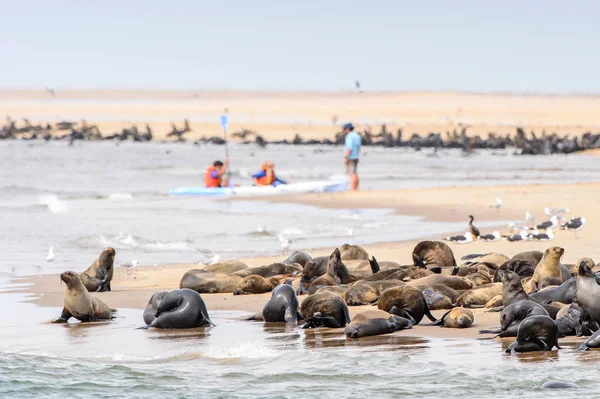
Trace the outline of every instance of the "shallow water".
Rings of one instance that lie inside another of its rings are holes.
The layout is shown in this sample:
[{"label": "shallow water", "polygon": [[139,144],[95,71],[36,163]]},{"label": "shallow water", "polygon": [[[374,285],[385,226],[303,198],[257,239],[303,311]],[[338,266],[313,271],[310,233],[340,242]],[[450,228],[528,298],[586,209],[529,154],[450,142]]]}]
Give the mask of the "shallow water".
[{"label": "shallow water", "polygon": [[559,351],[514,356],[503,354],[508,342],[414,337],[410,330],[361,340],[346,340],[339,329],[304,330],[291,326],[242,321],[243,312],[211,312],[211,317],[217,326],[212,328],[174,331],[136,330],[142,323],[142,310],[119,309],[118,316],[113,322],[59,325],[46,323],[60,313],[60,308],[38,308],[28,303],[17,303],[25,297],[19,294],[3,294],[3,307],[6,311],[0,321],[0,397],[21,398],[39,397],[106,398],[146,398],[151,397],[206,398],[253,397],[259,398],[354,397],[440,397],[468,395],[482,398],[543,397],[565,397],[562,390],[541,390],[541,385],[550,379],[574,382],[584,388],[586,397],[600,387],[600,382],[592,375],[600,360],[597,352],[579,352],[569,346]]},{"label": "shallow water", "polygon": [[[210,145],[150,143],[77,143],[72,147],[62,142],[42,142],[2,141],[0,145],[0,168],[6,173],[0,174],[0,274],[23,275],[63,272],[66,268],[80,271],[87,267],[105,246],[117,248],[117,263],[138,260],[141,265],[204,261],[197,249],[209,249],[220,255],[222,259],[280,253],[283,236],[291,241],[290,250],[338,245],[344,241],[356,244],[402,240],[460,231],[466,223],[441,223],[423,222],[421,218],[397,215],[386,209],[320,209],[305,206],[244,201],[221,201],[209,198],[171,197],[167,193],[170,188],[202,184],[202,178],[206,165],[223,156],[224,148]],[[359,168],[363,189],[377,189],[464,185],[555,183],[596,180],[600,173],[600,158],[587,155],[535,157],[512,156],[509,152],[479,152],[467,157],[457,151],[416,151],[403,149],[365,148]],[[275,160],[279,176],[290,181],[305,181],[340,176],[343,172],[340,147],[270,146],[264,150],[253,145],[231,145],[233,180],[241,184],[250,184],[250,175],[263,159]],[[45,262],[49,245],[54,247],[57,259],[52,263]],[[495,194],[490,192],[490,204],[494,202]],[[492,224],[478,223],[481,229]]]}]

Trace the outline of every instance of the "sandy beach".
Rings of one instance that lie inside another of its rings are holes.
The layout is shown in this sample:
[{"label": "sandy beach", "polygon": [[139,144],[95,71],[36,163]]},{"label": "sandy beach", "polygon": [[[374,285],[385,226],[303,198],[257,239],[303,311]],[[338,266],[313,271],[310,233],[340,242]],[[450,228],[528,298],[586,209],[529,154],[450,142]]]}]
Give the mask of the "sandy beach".
[{"label": "sandy beach", "polygon": [[[429,220],[459,221],[466,219],[466,215],[471,214],[484,221],[522,219],[525,211],[530,210],[540,222],[546,219],[542,207],[569,207],[572,211],[571,216],[585,216],[588,223],[577,239],[572,232],[559,231],[552,242],[520,242],[512,243],[505,240],[493,243],[476,242],[464,245],[450,244],[457,259],[467,254],[496,252],[511,256],[519,252],[529,250],[544,250],[551,246],[560,246],[566,249],[562,263],[573,263],[585,256],[597,260],[600,241],[598,234],[599,219],[595,211],[598,205],[597,194],[600,190],[600,184],[594,184],[513,186],[480,188],[470,187],[358,192],[354,193],[312,194],[268,199],[275,202],[290,202],[325,207],[367,208],[372,207],[392,208],[405,215],[426,215]],[[143,309],[151,295],[157,290],[178,288],[180,279],[185,272],[199,266],[192,264],[140,266],[128,273],[126,268],[117,268],[113,281],[113,292],[95,294],[113,307]],[[19,279],[15,282],[33,284],[21,292],[33,294],[33,303],[43,306],[61,307],[63,299],[63,289],[57,274]],[[258,295],[206,294],[202,295],[209,310],[234,310],[259,313],[271,294]],[[422,336],[476,338],[480,329],[498,325],[498,313],[486,313],[481,309],[475,309],[475,326],[463,330],[434,328],[421,325],[415,327],[409,334]],[[366,250],[381,261],[387,260],[410,265],[412,249],[420,240],[380,243],[365,246]],[[266,265],[284,258],[277,256],[242,259],[249,267]],[[313,256],[329,255],[333,248],[305,249]],[[503,198],[505,205],[498,211],[488,207],[497,195]],[[368,307],[350,307],[352,315]],[[500,225],[494,229],[485,229],[505,231],[507,226]],[[434,315],[439,316],[445,311],[436,311]],[[441,238],[425,236],[428,240]]]},{"label": "sandy beach", "polygon": [[231,91],[65,90],[56,89],[54,98],[48,91],[0,90],[0,114],[16,119],[28,118],[34,124],[68,120],[76,122],[84,119],[91,124],[96,124],[104,135],[137,125],[142,130],[147,123],[152,128],[156,139],[165,139],[173,122],[181,129],[185,118],[190,120],[192,131],[185,135],[187,139],[194,140],[204,136],[220,136],[219,116],[227,106],[230,111],[230,133],[246,129],[256,132],[268,140],[292,139],[298,133],[305,139],[333,138],[342,123],[353,121],[362,131],[368,124],[374,133],[379,133],[381,124],[385,124],[390,132],[402,128],[406,138],[415,133],[423,135],[432,132],[446,133],[468,127],[466,134],[485,136],[491,132],[501,135],[514,135],[517,125],[528,131],[564,134],[578,136],[586,132],[598,132],[600,128],[597,117],[600,112],[600,96],[584,96],[451,92],[265,92]]}]

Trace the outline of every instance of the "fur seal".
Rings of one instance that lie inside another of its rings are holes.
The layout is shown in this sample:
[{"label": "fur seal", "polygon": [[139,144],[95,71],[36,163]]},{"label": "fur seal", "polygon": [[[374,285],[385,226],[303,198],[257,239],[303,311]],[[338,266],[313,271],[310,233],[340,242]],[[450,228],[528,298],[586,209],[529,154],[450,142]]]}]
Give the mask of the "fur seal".
[{"label": "fur seal", "polygon": [[347,244],[343,244],[340,248],[341,256],[341,260],[368,260],[369,258],[367,251],[360,246]]},{"label": "fur seal", "polygon": [[446,296],[428,287],[417,287],[423,294],[424,297],[430,310],[451,309],[453,302]]},{"label": "fur seal", "polygon": [[152,295],[144,311],[143,316],[144,321],[146,325],[150,325],[156,318],[155,316],[158,306],[162,300],[168,293],[168,291],[163,290],[157,292]]},{"label": "fur seal", "polygon": [[302,319],[302,315],[298,313],[298,300],[294,289],[290,285],[284,284],[275,288],[272,293],[271,297],[264,307],[262,312],[263,318],[265,322],[277,322],[296,323]]},{"label": "fur seal", "polygon": [[81,281],[89,292],[100,292],[111,291],[111,283],[114,272],[114,266],[115,250],[110,247],[104,249],[97,259],[92,264],[90,267],[80,274]]},{"label": "fur seal", "polygon": [[359,338],[367,336],[386,334],[405,329],[411,329],[412,325],[411,321],[405,318],[379,310],[368,310],[356,314],[348,326],[345,327],[344,333],[347,338]]},{"label": "fur seal", "polygon": [[320,256],[312,259],[305,264],[300,282],[300,285],[298,289],[298,293],[299,295],[308,293],[308,288],[311,282],[322,275],[326,273],[329,257],[324,256]]},{"label": "fur seal", "polygon": [[585,342],[580,345],[578,349],[581,350],[595,349],[600,348],[600,330],[599,330],[595,332],[591,335],[591,336],[587,338]]},{"label": "fur seal", "polygon": [[584,262],[580,262],[578,272],[576,283],[577,295],[577,301],[582,308],[582,320],[586,320],[588,317],[593,321],[600,324],[600,277],[594,274],[587,264]]},{"label": "fur seal", "polygon": [[521,322],[525,319],[531,316],[540,315],[548,316],[548,313],[544,307],[537,303],[527,300],[523,300],[511,304],[503,309],[500,318],[500,328],[489,330],[480,330],[479,333],[483,334],[487,333],[492,334],[496,334],[495,337],[513,337],[517,336],[518,328]]},{"label": "fur seal", "polygon": [[243,278],[235,275],[230,275],[205,272],[199,269],[194,269],[185,273],[180,282],[180,289],[191,289],[199,293],[232,293],[243,280]]},{"label": "fur seal", "polygon": [[294,251],[284,260],[280,263],[287,265],[299,264],[304,268],[307,262],[313,259],[311,256],[303,252],[299,251]]},{"label": "fur seal", "polygon": [[350,275],[346,267],[341,260],[341,252],[337,247],[329,257],[325,274],[317,278],[309,284],[308,292],[309,296],[315,293],[319,288],[341,284],[348,284],[350,281]]},{"label": "fur seal", "polygon": [[389,288],[396,286],[402,286],[406,284],[402,281],[398,280],[383,280],[379,281],[366,281],[364,282],[360,281],[346,291],[344,298],[348,306],[357,306],[366,305],[374,303],[379,299],[381,292]]},{"label": "fur seal", "polygon": [[510,259],[512,260],[522,260],[530,262],[534,267],[540,262],[544,254],[543,252],[539,251],[527,251],[516,254]]},{"label": "fur seal", "polygon": [[559,337],[570,336],[587,336],[591,335],[600,328],[597,323],[593,322],[584,321],[581,319],[582,313],[582,308],[575,302],[567,306],[562,308],[560,312],[558,313],[555,321],[559,330]]},{"label": "fur seal", "polygon": [[541,386],[542,389],[579,389],[582,388],[573,383],[558,381],[548,381]]},{"label": "fur seal", "polygon": [[460,260],[464,262],[461,266],[463,265],[467,266],[476,263],[488,263],[492,265],[492,269],[496,269],[509,260],[509,259],[506,255],[499,253],[485,253],[483,254],[471,254],[463,256]]},{"label": "fur seal", "polygon": [[211,265],[207,265],[202,268],[203,271],[208,272],[228,274],[234,273],[241,270],[248,268],[246,264],[240,261],[234,260],[230,260],[228,261],[224,261],[216,263]]},{"label": "fur seal", "polygon": [[534,351],[551,351],[555,345],[559,350],[561,348],[558,343],[558,329],[555,323],[549,316],[541,315],[535,315],[527,318],[520,323],[517,334],[517,339],[506,350],[507,353],[520,353]]},{"label": "fur seal", "polygon": [[210,319],[205,303],[199,293],[193,290],[184,288],[171,291],[162,298],[156,310],[155,318],[148,327],[167,329],[178,329],[195,328],[205,326],[215,326]]},{"label": "fur seal", "polygon": [[557,287],[549,288],[528,295],[532,298],[537,300],[544,301],[560,302],[566,304],[570,304],[575,300],[577,292],[577,277],[572,277]]},{"label": "fur seal", "polygon": [[[529,292],[537,292],[539,289],[539,284],[541,280],[547,277],[553,277],[563,280],[563,272],[561,269],[560,259],[564,253],[564,249],[560,247],[550,247],[545,251],[541,260],[537,265],[535,269],[534,274],[529,284],[530,288]],[[567,270],[568,276],[564,277],[570,278],[570,274]]]},{"label": "fur seal", "polygon": [[323,292],[325,291],[334,293],[339,295],[343,298],[345,298],[346,293],[352,286],[349,284],[343,284],[341,285],[330,286],[326,286],[319,288],[316,292],[316,293]]},{"label": "fur seal", "polygon": [[432,323],[432,325],[438,325],[442,327],[455,328],[467,328],[471,326],[474,321],[474,315],[470,310],[460,307],[451,310],[447,312],[436,322]]},{"label": "fur seal", "polygon": [[393,280],[403,280],[412,279],[413,277],[425,272],[429,274],[434,274],[419,266],[408,265],[404,265],[397,268],[382,270],[378,271],[371,275],[362,279],[361,281],[370,281]]},{"label": "fur seal", "polygon": [[506,262],[497,269],[494,274],[493,282],[501,282],[500,273],[506,270],[514,272],[518,274],[521,279],[533,276],[535,270],[535,266],[531,262],[527,260],[514,259]]},{"label": "fur seal", "polygon": [[560,308],[560,307],[548,301],[535,298],[526,293],[519,277],[516,273],[508,271],[503,271],[501,275],[503,286],[502,297],[503,295],[503,306],[507,306],[513,303],[524,300],[529,300],[537,303],[544,307],[552,319],[555,319]]},{"label": "fur seal", "polygon": [[265,278],[273,277],[279,275],[291,275],[298,274],[302,273],[302,269],[300,266],[281,264],[283,263],[273,263],[273,264],[257,267],[248,268],[240,270],[231,275],[238,276],[243,278],[252,275],[258,275]]},{"label": "fur seal", "polygon": [[470,280],[464,277],[450,276],[435,274],[408,282],[407,285],[412,287],[421,286],[444,285],[456,290],[467,290],[475,287],[474,283]]},{"label": "fur seal", "polygon": [[416,245],[412,253],[413,265],[423,267],[434,266],[456,266],[457,264],[453,253],[450,247],[446,243],[439,241],[422,241]]},{"label": "fur seal", "polygon": [[112,311],[105,303],[91,295],[83,284],[78,274],[71,271],[65,271],[60,276],[61,280],[66,284],[64,295],[64,306],[60,317],[53,322],[58,323],[66,323],[72,316],[82,322],[90,322],[102,319],[113,319]]},{"label": "fur seal", "polygon": [[381,293],[378,303],[378,309],[409,319],[415,325],[419,323],[425,315],[433,322],[438,320],[431,314],[426,301],[421,291],[413,287],[407,286],[398,286],[387,289]]},{"label": "fur seal", "polygon": [[344,327],[351,321],[348,308],[344,300],[340,295],[330,292],[321,292],[309,296],[302,301],[301,306],[301,313],[306,322],[302,328],[315,328],[320,327],[339,328]]},{"label": "fur seal", "polygon": [[468,308],[481,307],[485,306],[489,300],[498,295],[502,294],[502,283],[490,283],[469,290],[463,293],[455,302],[456,306]]},{"label": "fur seal", "polygon": [[261,294],[263,293],[270,292],[279,284],[279,280],[277,277],[273,277],[266,279],[259,275],[249,275],[242,280],[236,287],[233,292],[233,295]]},{"label": "fur seal", "polygon": [[575,276],[578,274],[578,269],[580,264],[583,262],[594,272],[594,274],[598,272],[594,270],[596,267],[596,265],[594,261],[590,258],[584,257],[576,262],[574,265],[572,265],[568,268],[572,275]]}]

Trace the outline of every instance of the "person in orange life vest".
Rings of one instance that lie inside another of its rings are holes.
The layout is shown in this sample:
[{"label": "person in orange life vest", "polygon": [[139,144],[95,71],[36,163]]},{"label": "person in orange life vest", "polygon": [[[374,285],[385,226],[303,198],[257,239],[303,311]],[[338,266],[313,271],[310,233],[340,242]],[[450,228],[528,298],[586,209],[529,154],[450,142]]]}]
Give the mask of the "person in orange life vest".
[{"label": "person in orange life vest", "polygon": [[205,187],[210,188],[227,187],[228,183],[227,179],[223,177],[227,171],[228,159],[226,159],[224,163],[220,161],[215,161],[212,166],[208,167],[205,174],[204,179]]},{"label": "person in orange life vest", "polygon": [[264,162],[261,166],[260,171],[252,175],[252,177],[255,181],[255,185],[260,186],[274,185],[275,187],[281,184],[288,184],[282,180],[277,178],[274,171],[274,163],[270,162]]}]

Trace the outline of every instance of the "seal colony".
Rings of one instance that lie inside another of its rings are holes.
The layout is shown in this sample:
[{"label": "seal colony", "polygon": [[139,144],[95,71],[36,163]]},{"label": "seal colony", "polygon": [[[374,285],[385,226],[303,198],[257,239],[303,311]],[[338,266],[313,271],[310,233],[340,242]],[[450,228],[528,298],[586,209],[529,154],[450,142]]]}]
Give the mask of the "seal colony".
[{"label": "seal colony", "polygon": [[[271,292],[270,298],[266,298],[262,312],[249,316],[244,320],[268,323],[282,323],[304,329],[335,328],[349,340],[408,330],[419,324],[432,328],[471,328],[477,325],[476,315],[468,308],[487,308],[487,312],[499,312],[499,327],[479,331],[485,339],[512,337],[515,341],[506,348],[507,354],[560,349],[559,339],[571,336],[590,336],[581,346],[581,350],[600,348],[600,276],[595,275],[596,263],[589,258],[583,258],[575,264],[562,264],[564,248],[551,246],[544,251],[524,251],[510,257],[502,253],[470,254],[462,257],[458,264],[451,248],[443,242],[423,241],[415,245],[410,262],[380,261],[360,247],[346,244],[333,250],[330,256],[313,258],[308,254],[296,251],[281,262],[252,268],[239,261],[220,262],[188,271],[182,276],[179,289],[158,291],[150,297],[142,318],[147,328],[165,329],[218,328],[211,320],[202,296],[216,291],[239,295]],[[66,322],[73,317],[84,323],[114,318],[114,310],[89,292],[82,280],[82,275],[96,277],[106,289],[116,250],[107,247],[93,265],[81,274],[69,271],[61,273],[61,280],[65,283],[64,308],[56,322]],[[372,309],[360,311],[351,318],[349,307],[373,305]],[[445,313],[438,319],[431,313],[431,309],[445,309]],[[95,296],[105,292],[94,285]]]}]

